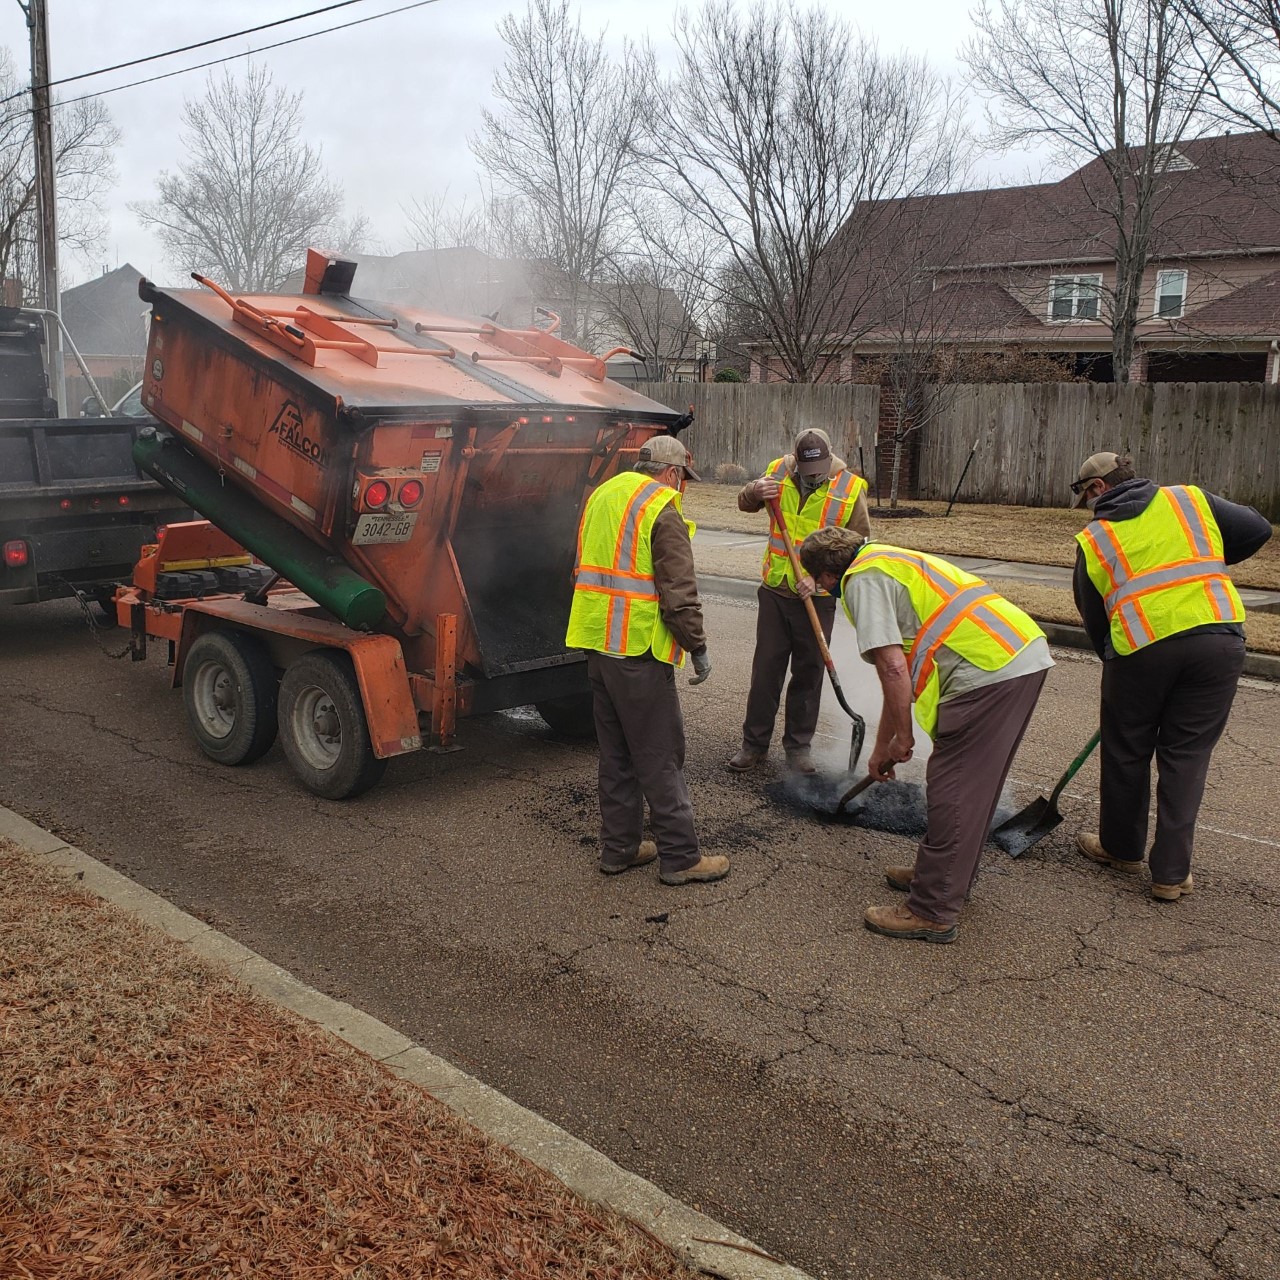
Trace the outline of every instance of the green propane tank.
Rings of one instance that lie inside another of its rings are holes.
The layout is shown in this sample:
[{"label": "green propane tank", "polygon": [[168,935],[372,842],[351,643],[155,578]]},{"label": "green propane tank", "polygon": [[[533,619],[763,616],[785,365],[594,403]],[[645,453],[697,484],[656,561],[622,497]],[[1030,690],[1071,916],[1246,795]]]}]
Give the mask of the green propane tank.
[{"label": "green propane tank", "polygon": [[248,493],[225,481],[207,464],[186,450],[177,439],[148,426],[139,433],[132,450],[138,467],[183,498],[185,502],[349,627],[360,629],[370,628],[384,617],[386,604],[383,592],[357,574],[339,558],[324,551],[293,526],[260,505]]}]

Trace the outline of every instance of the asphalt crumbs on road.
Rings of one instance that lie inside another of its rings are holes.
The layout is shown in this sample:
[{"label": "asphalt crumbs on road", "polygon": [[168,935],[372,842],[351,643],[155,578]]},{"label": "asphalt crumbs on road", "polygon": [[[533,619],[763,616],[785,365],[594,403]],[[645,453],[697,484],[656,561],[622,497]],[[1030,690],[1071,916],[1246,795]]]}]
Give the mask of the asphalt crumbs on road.
[{"label": "asphalt crumbs on road", "polygon": [[[1072,834],[1095,819],[1096,761],[1076,778],[1067,822],[1017,863],[991,850],[955,946],[896,944],[862,929],[864,906],[893,899],[880,869],[911,855],[909,842],[885,833],[811,823],[766,798],[777,765],[740,779],[721,766],[737,743],[754,627],[751,603],[708,602],[713,678],[683,695],[689,733],[688,773],[705,847],[734,859],[725,883],[666,890],[647,869],[608,879],[595,872],[594,748],[554,738],[530,712],[487,717],[463,725],[460,753],[394,760],[381,787],[352,803],[323,802],[298,788],[277,749],[249,770],[217,769],[196,752],[158,649],[147,663],[111,662],[96,649],[74,609],[59,603],[0,614],[4,689],[0,800],[330,994],[350,1001],[814,1275],[898,1277],[1274,1277],[1280,1248],[1280,1123],[1274,1103],[1280,1003],[1275,943],[1280,905],[1274,802],[1278,693],[1268,685],[1243,687],[1209,779],[1192,898],[1155,905],[1136,881],[1104,874],[1073,854]],[[1073,656],[1054,669],[1014,771],[1021,803],[1047,788],[1095,727],[1098,667]],[[835,760],[848,749],[848,722],[827,698],[818,742]],[[846,688],[866,689],[842,619],[835,644]]]}]

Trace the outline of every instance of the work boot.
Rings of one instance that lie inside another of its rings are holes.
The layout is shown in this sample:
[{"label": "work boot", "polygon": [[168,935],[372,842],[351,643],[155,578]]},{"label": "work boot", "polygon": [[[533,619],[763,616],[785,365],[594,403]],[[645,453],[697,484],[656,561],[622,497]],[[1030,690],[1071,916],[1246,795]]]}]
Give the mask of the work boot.
[{"label": "work boot", "polygon": [[959,933],[957,924],[943,925],[917,916],[902,904],[868,908],[864,915],[865,926],[871,931],[887,937],[906,940],[920,940],[943,944],[954,942]]},{"label": "work boot", "polygon": [[635,854],[627,861],[620,863],[611,863],[601,859],[598,864],[599,871],[606,875],[617,875],[636,867],[647,865],[657,858],[658,854],[656,843],[650,839],[641,842]]},{"label": "work boot", "polygon": [[1176,901],[1182,896],[1189,895],[1194,890],[1193,876],[1189,874],[1181,883],[1171,885],[1151,883],[1151,898],[1161,901]]},{"label": "work boot", "polygon": [[726,877],[730,869],[730,861],[726,855],[707,855],[703,854],[697,863],[684,870],[669,872],[660,872],[659,878],[662,884],[670,886],[679,886],[691,883],[702,883],[718,881]]},{"label": "work boot", "polygon": [[787,768],[794,773],[809,775],[815,774],[817,770],[812,760],[811,751],[807,748],[786,753]]},{"label": "work boot", "polygon": [[1142,859],[1134,860],[1127,860],[1115,858],[1104,849],[1097,834],[1081,832],[1077,835],[1076,842],[1079,852],[1089,859],[1108,868],[1130,874],[1135,874],[1142,865]]},{"label": "work boot", "polygon": [[765,757],[766,753],[750,749],[744,745],[726,762],[726,766],[730,771],[742,773],[748,772],[759,764]]},{"label": "work boot", "polygon": [[914,866],[890,866],[885,868],[885,876],[889,887],[902,892],[909,892],[914,874]]}]

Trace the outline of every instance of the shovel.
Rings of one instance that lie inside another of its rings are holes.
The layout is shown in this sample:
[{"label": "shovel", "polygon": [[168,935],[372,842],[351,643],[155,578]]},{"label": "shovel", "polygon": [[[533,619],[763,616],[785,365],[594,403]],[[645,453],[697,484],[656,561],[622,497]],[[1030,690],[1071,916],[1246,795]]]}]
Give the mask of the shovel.
[{"label": "shovel", "polygon": [[1098,745],[1101,731],[1095,731],[1085,747],[1067,768],[1048,798],[1041,796],[991,832],[991,840],[1001,849],[1013,857],[1019,857],[1053,830],[1062,822],[1063,818],[1057,806],[1062,792]]},{"label": "shovel", "polygon": [[842,795],[835,808],[834,814],[839,815],[843,813],[846,805],[877,781],[871,774],[867,774],[864,778],[851,787]]},{"label": "shovel", "polygon": [[[866,728],[864,719],[851,708],[845,696],[812,599],[806,596],[804,604],[829,678],[839,704],[853,721],[849,760],[849,773],[855,772],[864,742]],[[781,538],[797,581],[806,575],[783,519],[777,498],[767,500],[774,524]],[[837,811],[843,806],[843,800]]]}]

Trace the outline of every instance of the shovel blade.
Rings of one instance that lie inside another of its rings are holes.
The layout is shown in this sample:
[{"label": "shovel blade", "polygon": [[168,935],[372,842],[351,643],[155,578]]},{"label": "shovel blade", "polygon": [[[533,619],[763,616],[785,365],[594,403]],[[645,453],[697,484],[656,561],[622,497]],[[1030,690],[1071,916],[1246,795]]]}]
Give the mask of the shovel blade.
[{"label": "shovel blade", "polygon": [[1013,857],[1018,857],[1053,831],[1063,820],[1061,813],[1044,797],[1040,797],[991,832],[991,839],[996,846]]}]

